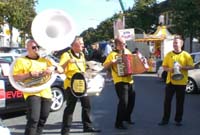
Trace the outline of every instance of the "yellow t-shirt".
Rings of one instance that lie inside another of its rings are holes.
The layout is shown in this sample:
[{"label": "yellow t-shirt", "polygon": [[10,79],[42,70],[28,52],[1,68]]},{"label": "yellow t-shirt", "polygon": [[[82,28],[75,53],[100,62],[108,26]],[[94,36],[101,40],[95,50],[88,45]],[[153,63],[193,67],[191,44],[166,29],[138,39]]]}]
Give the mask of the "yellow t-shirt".
[{"label": "yellow t-shirt", "polygon": [[[133,82],[133,77],[132,75],[124,76],[118,76],[117,69],[117,65],[113,65],[111,69],[111,73],[113,78],[113,80],[115,84],[119,82],[133,83],[134,81]],[[116,51],[112,51],[107,57],[104,63],[102,64],[105,65],[107,63],[109,63],[113,60],[115,60],[118,54]],[[124,54],[131,54],[131,52],[127,49],[125,49],[124,52]]]},{"label": "yellow t-shirt", "polygon": [[[174,66],[174,62],[178,62],[181,66],[194,66],[193,60],[189,53],[185,52],[187,51],[182,51],[182,52],[178,54],[173,52],[172,50],[171,52],[170,52],[165,56],[163,61],[162,66],[167,66],[169,68],[173,68]],[[172,84],[179,85],[186,85],[188,80],[188,71],[186,70],[180,70],[181,74],[184,76],[182,80],[173,80],[172,77],[173,73],[172,72],[168,72],[167,76],[166,83],[170,83],[171,82]]]},{"label": "yellow t-shirt", "polygon": [[[74,63],[68,63],[65,69],[64,70],[66,77],[66,78],[64,82],[64,88],[66,89],[67,87],[71,87],[71,79],[74,74],[78,72],[85,72],[86,68],[86,64],[84,54],[82,52],[80,53],[79,54],[80,57],[75,56],[75,55],[70,49],[69,51],[62,54],[60,60],[60,65],[62,65],[67,61],[70,59],[74,59],[76,61],[77,65]],[[78,68],[77,66],[78,64]],[[79,69],[80,67],[80,71]]]},{"label": "yellow t-shirt", "polygon": [[[26,57],[21,57],[17,59],[13,68],[13,75],[22,74],[28,73],[32,71],[42,71],[46,69],[47,67],[52,66],[51,62],[47,59],[43,58],[40,58],[36,60],[30,59]],[[36,95],[34,96],[39,96],[45,98],[52,98],[52,95],[50,85],[49,87],[38,92],[30,92],[32,93],[23,92],[23,94],[25,99],[29,96]]]}]

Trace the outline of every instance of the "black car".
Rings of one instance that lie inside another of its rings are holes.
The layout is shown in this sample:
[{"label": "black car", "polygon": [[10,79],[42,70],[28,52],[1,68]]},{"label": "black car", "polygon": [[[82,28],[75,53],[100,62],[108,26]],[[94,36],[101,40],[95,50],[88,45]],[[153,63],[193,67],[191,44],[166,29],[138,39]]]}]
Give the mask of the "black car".
[{"label": "black car", "polygon": [[[6,61],[0,60],[0,114],[4,114],[6,113],[19,111],[24,110],[26,109],[26,105],[24,100],[22,92],[17,90],[13,87],[12,88],[11,82],[10,84],[7,74],[8,76],[8,68],[10,64],[10,63]],[[64,104],[63,86],[63,80],[59,77],[57,77],[53,84],[51,86],[53,97],[53,103],[51,107],[52,112],[53,111],[57,111],[62,108],[63,102]]]}]

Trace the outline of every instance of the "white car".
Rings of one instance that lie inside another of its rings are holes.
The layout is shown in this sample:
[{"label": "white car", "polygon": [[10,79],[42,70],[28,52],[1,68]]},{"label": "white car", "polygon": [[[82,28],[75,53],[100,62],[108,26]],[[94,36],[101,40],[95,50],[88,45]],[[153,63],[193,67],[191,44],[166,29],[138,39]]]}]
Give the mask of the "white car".
[{"label": "white car", "polygon": [[19,54],[23,54],[27,52],[27,49],[25,48],[14,48],[10,50],[9,53]]},{"label": "white car", "polygon": [[6,53],[0,53],[0,59],[3,60],[4,60],[11,63],[12,62],[18,57],[22,55],[18,54]]},{"label": "white car", "polygon": [[198,63],[196,62],[200,61],[200,52],[195,52],[190,54],[192,57],[194,61],[194,63]]}]

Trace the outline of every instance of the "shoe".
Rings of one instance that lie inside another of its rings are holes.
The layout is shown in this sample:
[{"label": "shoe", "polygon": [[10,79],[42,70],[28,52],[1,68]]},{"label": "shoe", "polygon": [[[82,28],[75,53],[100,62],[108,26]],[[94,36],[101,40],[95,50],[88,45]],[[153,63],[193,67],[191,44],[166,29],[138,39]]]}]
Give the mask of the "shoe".
[{"label": "shoe", "polygon": [[125,130],[128,128],[122,124],[118,124],[120,125],[115,125],[115,128]]},{"label": "shoe", "polygon": [[175,125],[178,126],[182,126],[182,123],[180,122],[176,122]]},{"label": "shoe", "polygon": [[159,126],[163,126],[168,124],[168,121],[160,121],[162,122],[158,123]]},{"label": "shoe", "polygon": [[93,128],[86,128],[82,131],[85,132],[101,132],[101,130]]}]

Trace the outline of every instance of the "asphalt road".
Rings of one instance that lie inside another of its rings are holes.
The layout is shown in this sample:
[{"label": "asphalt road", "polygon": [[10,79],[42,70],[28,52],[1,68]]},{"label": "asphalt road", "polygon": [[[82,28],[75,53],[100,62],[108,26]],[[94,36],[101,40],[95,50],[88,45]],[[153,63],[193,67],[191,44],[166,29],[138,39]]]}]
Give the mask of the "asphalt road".
[{"label": "asphalt road", "polygon": [[[92,109],[92,118],[94,122],[94,126],[102,130],[102,133],[83,133],[80,114],[81,110],[80,103],[77,103],[76,109],[74,114],[73,125],[71,130],[70,135],[200,135],[200,95],[196,94],[192,95],[186,95],[185,104],[185,110],[183,120],[183,125],[179,127],[175,126],[174,123],[175,103],[173,99],[173,105],[171,117],[170,122],[167,126],[158,126],[158,122],[160,122],[162,115],[163,108],[164,88],[164,83],[157,78],[155,74],[142,74],[144,75],[135,76],[135,84],[136,98],[136,102],[132,118],[135,123],[133,126],[129,126],[128,130],[118,130],[114,128],[114,125],[116,113],[116,109],[118,101],[115,93],[114,88],[112,83],[106,83],[105,87],[100,96],[96,97],[91,97]],[[60,111],[51,113],[48,120],[44,131],[44,135],[60,135],[61,122],[64,106]],[[23,135],[26,120],[24,115],[6,119],[5,118],[4,122],[8,127],[11,131],[12,135]],[[4,135],[1,132],[0,135]]]}]

